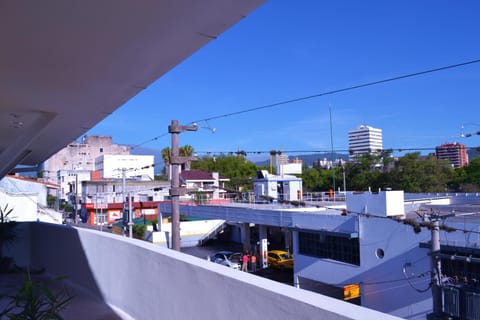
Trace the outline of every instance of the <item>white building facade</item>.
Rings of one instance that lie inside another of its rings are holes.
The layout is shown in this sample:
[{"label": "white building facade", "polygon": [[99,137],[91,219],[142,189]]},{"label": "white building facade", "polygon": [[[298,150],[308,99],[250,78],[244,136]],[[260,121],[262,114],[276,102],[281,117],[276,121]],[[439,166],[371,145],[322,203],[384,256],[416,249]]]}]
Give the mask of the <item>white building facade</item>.
[{"label": "white building facade", "polygon": [[63,170],[88,170],[93,171],[95,168],[95,159],[103,154],[130,155],[130,147],[121,145],[113,144],[111,136],[93,136],[87,135],[82,138],[80,142],[74,141],[45,161],[42,166],[42,171],[44,182],[59,183],[58,178],[58,171]]},{"label": "white building facade", "polygon": [[57,173],[57,180],[60,187],[59,196],[61,200],[68,201],[74,201],[75,196],[79,197],[82,193],[82,181],[91,181],[91,170],[58,170]]},{"label": "white building facade", "polygon": [[12,210],[7,219],[19,222],[30,221],[38,221],[61,224],[62,222],[62,214],[52,209],[47,208],[47,196],[49,188],[58,188],[58,186],[36,181],[22,177],[7,176],[0,180],[0,207],[5,213]]},{"label": "white building facade", "polygon": [[302,199],[302,181],[301,179],[291,175],[287,175],[281,176],[270,174],[265,170],[257,172],[257,177],[254,181],[254,186],[255,200],[260,201],[270,199],[277,201],[296,201]]},{"label": "white building facade", "polygon": [[381,152],[383,149],[383,144],[382,129],[374,128],[370,126],[362,125],[349,132],[349,158],[352,162],[359,156],[365,154],[372,154]]},{"label": "white building facade", "polygon": [[154,180],[154,155],[103,155],[95,159],[95,170],[98,171],[102,179],[115,179],[122,178],[124,172],[126,178],[140,178],[140,180]]},{"label": "white building facade", "polygon": [[291,174],[302,174],[302,160],[297,158],[293,159],[289,159],[288,155],[284,154],[277,154],[279,155],[275,155],[274,160],[275,162],[276,172],[278,175]]}]

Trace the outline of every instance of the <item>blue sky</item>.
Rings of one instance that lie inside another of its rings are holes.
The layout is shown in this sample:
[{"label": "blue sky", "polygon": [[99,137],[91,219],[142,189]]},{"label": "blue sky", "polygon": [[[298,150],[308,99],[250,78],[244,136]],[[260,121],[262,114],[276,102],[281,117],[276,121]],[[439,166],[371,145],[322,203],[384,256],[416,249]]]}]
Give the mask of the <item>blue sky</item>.
[{"label": "blue sky", "polygon": [[[111,135],[115,143],[136,145],[162,135],[159,139],[142,145],[149,148],[161,149],[170,145],[170,136],[165,133],[172,119],[177,119],[182,124],[279,102],[417,72],[480,59],[480,1],[412,0],[404,1],[298,1],[276,0],[269,1],[150,86],[88,132],[88,134]],[[215,133],[203,128],[196,132],[181,133],[180,145],[190,144],[197,151],[215,153],[242,150],[251,151],[298,150],[300,154],[331,150],[329,109],[332,117],[333,149],[342,151],[348,149],[348,131],[362,124],[383,129],[384,149],[432,148],[445,142],[459,141],[472,148],[480,144],[480,136],[461,139],[461,125],[465,124],[465,132],[480,131],[480,62],[465,66],[359,89],[199,123],[199,126],[216,128]]]}]

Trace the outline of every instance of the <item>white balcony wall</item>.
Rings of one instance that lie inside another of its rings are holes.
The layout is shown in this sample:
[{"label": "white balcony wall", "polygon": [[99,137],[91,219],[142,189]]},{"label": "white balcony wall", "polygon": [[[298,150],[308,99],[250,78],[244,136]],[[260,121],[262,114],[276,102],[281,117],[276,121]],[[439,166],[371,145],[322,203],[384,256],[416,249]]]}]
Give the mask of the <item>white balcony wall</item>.
[{"label": "white balcony wall", "polygon": [[65,276],[68,281],[84,290],[117,310],[122,310],[122,318],[145,319],[219,319],[227,318],[236,319],[282,319],[400,319],[395,317],[246,273],[235,270],[184,254],[147,243],[93,230],[38,223],[23,223],[21,227],[22,235],[11,250],[17,258],[17,264],[29,264],[34,267],[44,267],[48,274]]}]

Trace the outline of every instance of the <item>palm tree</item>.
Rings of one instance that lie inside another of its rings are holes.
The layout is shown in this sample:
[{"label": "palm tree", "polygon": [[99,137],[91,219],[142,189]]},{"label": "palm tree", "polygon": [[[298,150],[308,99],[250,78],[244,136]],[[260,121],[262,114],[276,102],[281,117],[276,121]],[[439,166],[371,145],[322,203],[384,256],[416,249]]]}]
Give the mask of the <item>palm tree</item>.
[{"label": "palm tree", "polygon": [[189,145],[186,145],[179,148],[179,155],[185,157],[191,157],[193,155],[194,149],[193,147]]},{"label": "palm tree", "polygon": [[191,158],[194,152],[194,148],[192,146],[188,145],[185,145],[179,148],[179,155],[182,157],[186,157],[187,159],[187,161],[185,163],[185,170],[190,170],[191,164],[191,159],[188,158]]},{"label": "palm tree", "polygon": [[162,148],[161,153],[164,163],[164,174],[167,175],[167,169],[170,163],[171,151],[172,150],[168,147],[167,147],[163,149]]}]

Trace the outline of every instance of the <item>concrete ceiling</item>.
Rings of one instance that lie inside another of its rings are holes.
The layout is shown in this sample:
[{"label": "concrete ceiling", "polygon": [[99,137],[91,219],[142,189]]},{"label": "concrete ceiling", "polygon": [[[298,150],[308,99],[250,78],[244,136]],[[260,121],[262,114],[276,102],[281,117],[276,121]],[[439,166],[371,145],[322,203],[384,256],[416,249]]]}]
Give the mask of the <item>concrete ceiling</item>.
[{"label": "concrete ceiling", "polygon": [[266,0],[87,0],[77,1],[55,0],[15,0],[0,2],[0,179],[16,165],[37,165],[80,136],[146,87],[245,16]]}]

